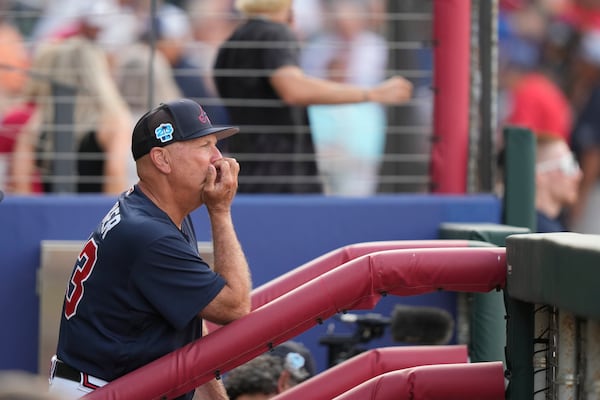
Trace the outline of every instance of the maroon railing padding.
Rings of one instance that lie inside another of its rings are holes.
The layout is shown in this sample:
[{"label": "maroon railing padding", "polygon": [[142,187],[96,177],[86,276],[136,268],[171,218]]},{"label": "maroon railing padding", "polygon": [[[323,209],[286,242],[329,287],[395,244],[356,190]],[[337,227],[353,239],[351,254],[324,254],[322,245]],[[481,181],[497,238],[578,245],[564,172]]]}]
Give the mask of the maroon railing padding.
[{"label": "maroon railing padding", "polygon": [[392,250],[373,253],[357,258],[310,281],[268,303],[236,321],[176,351],[162,357],[136,370],[85,396],[86,399],[167,399],[176,397],[258,356],[270,348],[292,338],[341,311],[360,309],[372,309],[383,295],[411,296],[441,290],[465,292],[485,292],[504,287],[506,279],[505,248],[501,247],[479,248],[449,248]]},{"label": "maroon railing padding", "polygon": [[274,397],[273,400],[329,400],[376,376],[389,372],[422,365],[467,363],[468,359],[468,351],[466,345],[448,346],[399,346],[379,348],[370,350],[353,357],[341,363]]}]

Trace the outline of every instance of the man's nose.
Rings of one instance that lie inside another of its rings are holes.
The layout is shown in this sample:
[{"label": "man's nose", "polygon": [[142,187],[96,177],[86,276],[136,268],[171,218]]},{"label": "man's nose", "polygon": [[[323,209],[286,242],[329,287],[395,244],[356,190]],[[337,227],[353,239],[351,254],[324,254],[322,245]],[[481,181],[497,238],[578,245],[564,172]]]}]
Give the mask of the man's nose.
[{"label": "man's nose", "polygon": [[218,148],[219,147],[214,146],[213,149],[213,151],[211,157],[211,162],[215,163],[214,162],[223,158],[222,154]]}]

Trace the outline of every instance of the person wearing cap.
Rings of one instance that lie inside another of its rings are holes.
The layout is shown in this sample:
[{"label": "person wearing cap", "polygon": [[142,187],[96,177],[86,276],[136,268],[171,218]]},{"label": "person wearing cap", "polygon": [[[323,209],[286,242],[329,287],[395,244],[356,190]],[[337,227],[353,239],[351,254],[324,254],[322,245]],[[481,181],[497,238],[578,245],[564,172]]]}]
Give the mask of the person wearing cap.
[{"label": "person wearing cap", "polygon": [[224,384],[230,400],[262,400],[271,398],[304,381],[315,375],[315,368],[313,356],[303,344],[293,341],[287,341],[267,352],[232,370],[225,375]]},{"label": "person wearing cap", "polygon": [[220,47],[214,65],[215,84],[233,123],[244,127],[244,133],[233,142],[227,144],[227,151],[239,156],[241,166],[240,193],[321,193],[322,188],[317,169],[314,146],[310,132],[306,132],[307,121],[306,106],[316,104],[342,104],[368,102],[387,104],[402,104],[412,97],[412,84],[403,77],[394,76],[370,88],[311,77],[305,74],[299,65],[297,39],[291,27],[293,22],[292,0],[237,0],[234,5],[247,18]]},{"label": "person wearing cap", "polygon": [[[139,178],[138,183],[120,197],[89,237],[75,263],[68,285],[62,310],[57,352],[53,358],[50,379],[51,390],[67,392],[75,399],[201,337],[205,330],[203,319],[219,324],[226,324],[247,314],[250,309],[250,271],[232,222],[231,204],[236,193],[239,166],[235,159],[223,157],[217,147],[217,141],[238,132],[238,127],[214,126],[200,105],[189,99],[180,99],[162,104],[143,115],[134,127],[131,147]],[[189,213],[205,205],[210,221],[215,265],[209,266],[199,255],[196,236]],[[213,380],[197,390],[206,399],[227,399],[221,382]],[[190,399],[195,395],[191,392],[179,398]]]}]

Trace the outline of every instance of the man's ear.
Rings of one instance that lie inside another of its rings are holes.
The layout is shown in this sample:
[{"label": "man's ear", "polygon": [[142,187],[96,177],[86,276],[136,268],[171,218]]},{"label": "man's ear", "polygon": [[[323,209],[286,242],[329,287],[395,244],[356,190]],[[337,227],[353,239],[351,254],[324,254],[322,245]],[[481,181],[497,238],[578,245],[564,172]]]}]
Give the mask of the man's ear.
[{"label": "man's ear", "polygon": [[291,380],[291,376],[289,372],[288,371],[284,369],[280,375],[278,379],[277,386],[278,393],[281,393],[288,389],[289,389],[293,386],[294,386],[290,380]]},{"label": "man's ear", "polygon": [[155,147],[150,150],[149,155],[150,158],[155,167],[160,171],[165,174],[171,173],[171,169],[169,153],[165,148]]}]

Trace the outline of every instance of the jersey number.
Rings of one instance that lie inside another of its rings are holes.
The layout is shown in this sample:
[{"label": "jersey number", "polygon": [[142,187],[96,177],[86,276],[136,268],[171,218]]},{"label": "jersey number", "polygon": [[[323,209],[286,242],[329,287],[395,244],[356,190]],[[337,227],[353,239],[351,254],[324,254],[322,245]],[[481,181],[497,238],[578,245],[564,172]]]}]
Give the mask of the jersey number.
[{"label": "jersey number", "polygon": [[86,244],[78,257],[66,294],[65,305],[65,316],[68,320],[76,314],[77,308],[84,295],[84,283],[91,275],[97,259],[97,245],[92,237]]}]

